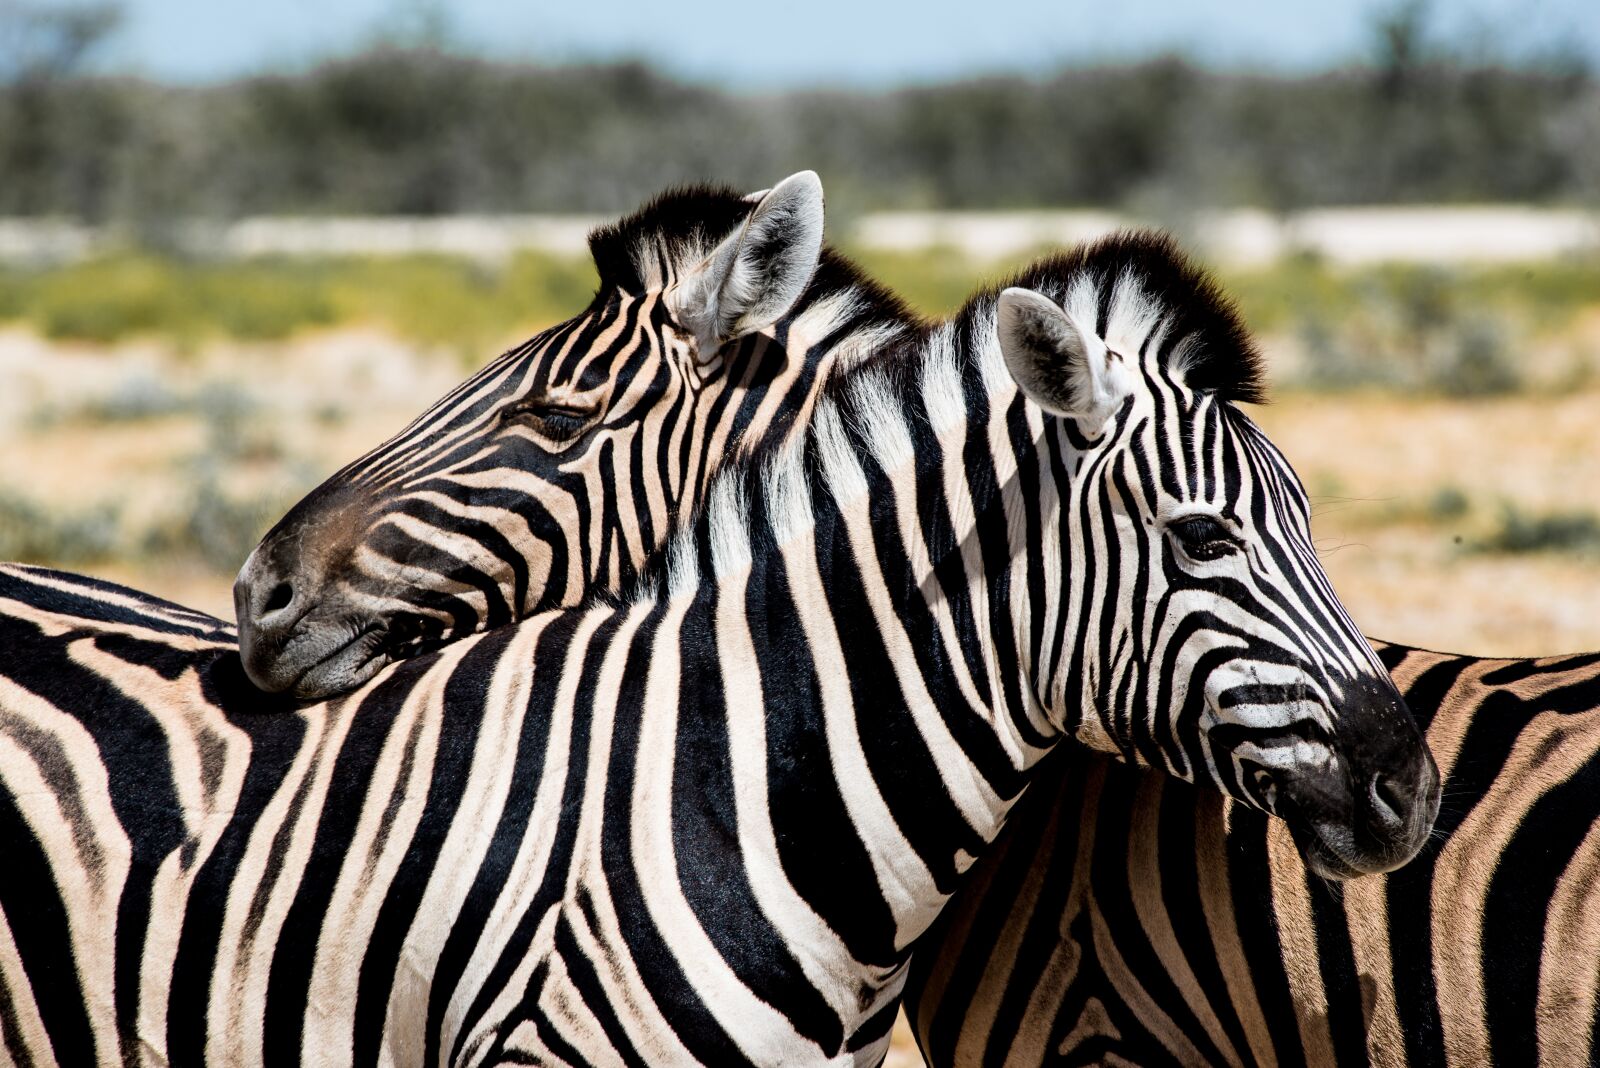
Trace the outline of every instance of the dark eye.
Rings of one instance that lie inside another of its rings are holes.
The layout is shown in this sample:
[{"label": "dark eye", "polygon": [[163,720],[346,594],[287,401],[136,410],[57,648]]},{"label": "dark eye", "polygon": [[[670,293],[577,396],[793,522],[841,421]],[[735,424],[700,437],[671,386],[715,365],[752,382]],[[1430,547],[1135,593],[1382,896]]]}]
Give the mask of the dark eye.
[{"label": "dark eye", "polygon": [[592,423],[597,413],[596,409],[532,399],[527,399],[507,406],[502,413],[503,418],[531,424],[546,437],[559,442],[571,441],[581,435]]},{"label": "dark eye", "polygon": [[1171,522],[1168,528],[1185,554],[1191,559],[1200,562],[1216,560],[1239,551],[1240,546],[1237,537],[1219,521],[1209,516],[1192,516]]}]

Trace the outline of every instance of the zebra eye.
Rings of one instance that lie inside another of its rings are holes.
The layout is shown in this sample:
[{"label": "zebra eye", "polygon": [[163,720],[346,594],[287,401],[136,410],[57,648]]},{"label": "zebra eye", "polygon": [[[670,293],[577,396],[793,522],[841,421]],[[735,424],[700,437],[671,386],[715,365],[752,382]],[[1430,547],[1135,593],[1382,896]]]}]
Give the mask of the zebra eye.
[{"label": "zebra eye", "polygon": [[509,405],[503,410],[503,418],[531,424],[545,436],[557,442],[571,441],[581,435],[592,423],[597,413],[596,409],[529,399]]},{"label": "zebra eye", "polygon": [[1238,552],[1240,547],[1237,537],[1219,521],[1209,516],[1191,516],[1172,522],[1168,528],[1185,554],[1194,561],[1201,562],[1213,561]]}]

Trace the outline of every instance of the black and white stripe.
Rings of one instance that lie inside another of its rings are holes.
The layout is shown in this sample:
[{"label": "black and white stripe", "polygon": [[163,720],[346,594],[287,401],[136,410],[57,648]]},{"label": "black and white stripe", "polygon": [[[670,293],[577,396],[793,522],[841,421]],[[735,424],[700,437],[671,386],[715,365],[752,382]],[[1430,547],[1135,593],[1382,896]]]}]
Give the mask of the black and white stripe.
[{"label": "black and white stripe", "polygon": [[[1228,332],[1204,329],[1210,293],[1162,242],[1126,238],[1035,269],[1005,294],[980,296],[959,318],[827,386],[805,433],[760,451],[714,479],[701,514],[625,597],[533,616],[395,666],[353,696],[266,716],[228,695],[229,658],[197,646],[190,663],[147,668],[137,621],[21,610],[0,617],[0,640],[27,661],[33,685],[10,682],[0,732],[4,840],[24,844],[28,860],[7,883],[1,957],[6,1047],[16,1061],[217,1063],[873,1063],[883,1052],[911,945],[994,834],[1037,760],[1067,733],[1280,810],[1320,865],[1389,866],[1419,844],[1432,812],[1432,766],[1367,648],[1332,598],[1310,552],[1303,497],[1282,459],[1228,401],[1254,368]],[[115,699],[142,684],[164,699],[131,712]],[[40,581],[34,572],[8,572],[10,587]]]}]

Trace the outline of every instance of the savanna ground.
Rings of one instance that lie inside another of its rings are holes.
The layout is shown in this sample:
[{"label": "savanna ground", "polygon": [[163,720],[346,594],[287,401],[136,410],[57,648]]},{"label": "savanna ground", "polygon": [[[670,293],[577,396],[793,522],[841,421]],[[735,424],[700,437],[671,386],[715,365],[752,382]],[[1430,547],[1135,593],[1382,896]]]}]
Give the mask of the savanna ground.
[{"label": "savanna ground", "polygon": [[[0,555],[97,574],[227,617],[231,576],[257,538],[302,492],[394,431],[499,348],[582,308],[594,284],[587,264],[527,254],[495,267],[442,258],[204,264],[131,254],[53,270],[0,272]],[[1314,529],[1333,583],[1365,632],[1391,640],[1483,655],[1529,655],[1600,647],[1600,261],[1493,268],[1336,268],[1303,259],[1224,278],[1262,338],[1276,388],[1274,403],[1252,412],[1297,467],[1315,502]],[[940,253],[868,257],[869,267],[928,313],[953,308],[979,278],[999,271]],[[900,1033],[891,1063],[916,1063],[908,1035]]]}]

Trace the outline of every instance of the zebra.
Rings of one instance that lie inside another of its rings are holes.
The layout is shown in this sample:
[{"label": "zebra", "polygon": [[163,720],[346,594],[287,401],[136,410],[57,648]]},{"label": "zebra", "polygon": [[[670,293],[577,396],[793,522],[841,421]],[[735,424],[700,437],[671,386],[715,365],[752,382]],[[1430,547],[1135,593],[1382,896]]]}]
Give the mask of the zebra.
[{"label": "zebra", "polygon": [[1014,811],[1005,834],[915,952],[906,1009],[929,1064],[1350,1065],[1591,1064],[1600,1053],[1593,1042],[1600,980],[1600,652],[1522,660],[1475,658],[1375,642],[1447,774],[1435,836],[1418,858],[1397,871],[1336,886],[1308,874],[1279,829],[1243,806],[1083,752],[1065,752]]},{"label": "zebra", "polygon": [[[710,186],[670,191],[590,238],[602,287],[586,314],[511,351],[435,405],[396,439],[348,467],[295,512],[329,522],[331,497],[357,497],[339,478],[386,462],[403,449],[409,469],[389,472],[388,491],[478,504],[477,532],[504,527],[505,571],[515,571],[523,608],[574,597],[572,589],[527,588],[540,558],[582,559],[589,546],[599,546],[601,557],[578,570],[578,582],[617,582],[652,548],[636,520],[623,538],[624,517],[641,517],[647,533],[654,509],[690,508],[710,473],[727,454],[802,417],[826,375],[918,324],[902,303],[820,242],[821,188],[814,174],[802,171],[769,190],[745,196]],[[59,637],[44,649],[91,635],[105,656],[93,672],[61,669],[73,688],[40,687],[70,703],[70,694],[116,695],[120,716],[194,715],[193,703],[210,704],[212,716],[289,709],[289,702],[267,698],[252,687],[236,654],[237,634],[226,622],[92,578],[14,567],[6,607]],[[659,278],[695,284],[696,256],[721,257],[722,282],[741,285],[756,317],[734,315],[733,300],[720,300],[732,342],[708,358],[684,350],[674,335],[685,327],[651,305],[686,307]],[[462,430],[498,402],[501,418],[488,424],[513,441],[497,443],[494,492],[471,501],[472,480],[489,471],[483,447],[463,449]],[[410,534],[429,519],[465,527],[467,522],[404,500],[391,503],[371,529],[393,541],[397,519],[412,523]],[[549,424],[569,409],[559,401],[581,388],[594,395],[591,425],[580,435]],[[174,703],[157,679],[193,675],[201,689]],[[551,529],[505,522],[517,516],[543,518]],[[461,551],[459,539],[442,547],[436,560]],[[553,475],[537,493],[526,475]],[[419,492],[415,477],[425,462],[429,483]],[[459,488],[445,485],[445,471],[463,476]],[[622,483],[591,490],[598,475]],[[579,515],[592,491],[598,507]],[[806,290],[784,308],[797,285]]]},{"label": "zebra", "polygon": [[317,699],[353,689],[391,662],[459,637],[581,599],[592,587],[620,587],[699,497],[722,458],[806,418],[811,397],[827,376],[921,326],[904,304],[822,243],[823,197],[820,180],[807,170],[748,197],[710,186],[673,191],[589,237],[600,286],[588,309],[496,358],[387,442],[343,468],[292,509],[259,543],[240,571],[233,591],[244,663],[252,680],[264,690]]},{"label": "zebra", "polygon": [[[63,620],[0,587],[0,640],[20,654],[0,693],[1,827],[26,853],[0,891],[5,1038],[13,1059],[92,1061],[272,1063],[874,1063],[883,1055],[910,951],[1052,745],[1066,735],[1217,788],[1285,819],[1308,862],[1333,875],[1393,867],[1422,845],[1437,802],[1437,771],[1386,674],[1329,591],[1310,545],[1305,495],[1281,456],[1232,402],[1257,395],[1257,359],[1231,309],[1166,241],[1128,236],[1035,266],[1004,291],[979,294],[958,316],[830,380],[801,431],[744,457],[714,477],[697,516],[623,592],[472,635],[395,665],[350,696],[269,715],[226,703],[225,657],[129,670],[165,695],[159,709],[129,716],[116,699],[137,686],[102,663],[149,640],[75,609]],[[20,924],[19,899],[52,923]]]}]

